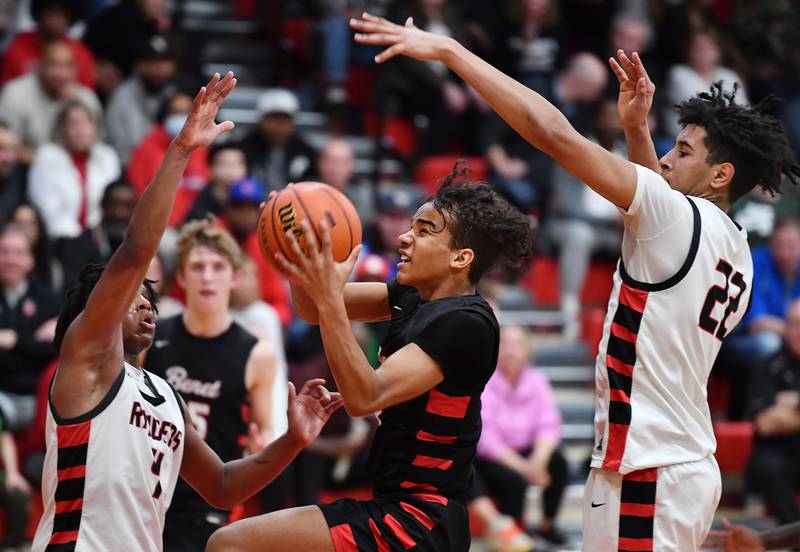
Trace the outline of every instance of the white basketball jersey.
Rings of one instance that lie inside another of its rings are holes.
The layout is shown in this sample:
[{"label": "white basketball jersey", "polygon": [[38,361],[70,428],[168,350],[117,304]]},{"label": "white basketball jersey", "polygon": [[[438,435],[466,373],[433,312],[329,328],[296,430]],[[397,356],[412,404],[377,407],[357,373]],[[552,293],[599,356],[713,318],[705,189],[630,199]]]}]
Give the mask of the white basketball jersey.
[{"label": "white basketball jersey", "polygon": [[181,407],[172,388],[162,379],[125,363],[120,375],[102,402],[90,412],[77,418],[66,420],[59,418],[51,403],[47,414],[46,437],[47,448],[43,472],[42,489],[44,512],[36,532],[33,548],[34,552],[91,551],[161,551],[164,521],[180,471],[184,444],[184,420]]},{"label": "white basketball jersey", "polygon": [[[752,261],[745,234],[723,211],[705,199],[683,196],[652,171],[637,166],[637,192],[627,213],[623,253],[615,277],[596,364],[595,446],[592,457],[592,467],[628,473],[632,471],[700,460],[715,451],[716,445],[707,400],[707,379],[724,337],[738,324],[748,307],[753,277]],[[659,268],[671,265],[677,268],[667,276],[662,269],[659,283],[644,283],[633,278],[625,267],[637,266],[637,276],[659,274]]]}]

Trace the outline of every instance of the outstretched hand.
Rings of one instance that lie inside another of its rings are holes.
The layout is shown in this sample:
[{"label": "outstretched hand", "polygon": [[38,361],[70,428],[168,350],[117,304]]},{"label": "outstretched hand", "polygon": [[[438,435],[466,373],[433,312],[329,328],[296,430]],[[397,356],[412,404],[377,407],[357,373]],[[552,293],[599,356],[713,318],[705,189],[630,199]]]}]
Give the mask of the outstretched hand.
[{"label": "outstretched hand", "polygon": [[374,57],[376,62],[382,63],[398,55],[404,55],[418,60],[431,61],[440,61],[453,43],[452,38],[423,31],[415,26],[411,17],[407,19],[405,25],[402,26],[387,20],[364,12],[361,19],[352,18],[349,25],[358,32],[354,38],[358,43],[390,47]]},{"label": "outstretched hand", "polygon": [[723,531],[711,531],[709,537],[707,545],[713,546],[717,549],[726,552],[763,552],[765,548],[761,538],[756,532],[744,526],[731,524],[727,518],[723,518],[722,521],[726,529]]},{"label": "outstretched hand", "polygon": [[305,447],[316,438],[332,414],[343,405],[341,395],[337,392],[331,392],[324,387],[325,379],[313,379],[306,382],[300,393],[296,393],[293,383],[289,381],[288,414],[288,435],[301,446]]},{"label": "outstretched hand", "polygon": [[653,100],[655,86],[650,79],[637,52],[633,52],[630,59],[621,48],[617,53],[618,61],[613,57],[609,59],[609,64],[617,77],[620,85],[618,100],[618,114],[623,127],[628,128],[645,125]]},{"label": "outstretched hand", "polygon": [[230,70],[223,79],[216,72],[207,85],[202,87],[194,99],[192,109],[185,123],[175,139],[176,144],[185,150],[189,151],[210,145],[220,135],[234,128],[234,122],[227,121],[217,124],[215,120],[220,107],[230,92],[235,88],[237,81]]}]

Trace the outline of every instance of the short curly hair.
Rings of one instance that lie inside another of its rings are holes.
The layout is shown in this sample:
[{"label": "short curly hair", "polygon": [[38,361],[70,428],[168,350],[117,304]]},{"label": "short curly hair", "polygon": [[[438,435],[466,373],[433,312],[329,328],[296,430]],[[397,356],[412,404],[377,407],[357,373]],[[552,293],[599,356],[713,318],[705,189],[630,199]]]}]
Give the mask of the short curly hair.
[{"label": "short curly hair", "polygon": [[728,162],[734,165],[735,173],[730,186],[730,200],[731,204],[758,185],[773,195],[779,192],[783,175],[795,185],[800,177],[800,167],[780,121],[766,113],[780,101],[774,97],[768,97],[752,108],[735,104],[735,98],[739,85],[734,83],[733,92],[724,92],[721,81],[717,81],[711,87],[709,92],[703,92],[676,106],[681,126],[695,125],[703,128],[706,133],[705,144],[709,152],[706,162],[710,164]]},{"label": "short curly hair", "polygon": [[452,237],[451,247],[455,249],[469,248],[474,251],[475,257],[469,271],[470,282],[475,284],[499,262],[517,266],[533,255],[533,232],[528,217],[498,194],[486,183],[469,181],[470,172],[462,159],[455,164],[452,173],[444,178],[435,196],[428,200],[449,224]]}]

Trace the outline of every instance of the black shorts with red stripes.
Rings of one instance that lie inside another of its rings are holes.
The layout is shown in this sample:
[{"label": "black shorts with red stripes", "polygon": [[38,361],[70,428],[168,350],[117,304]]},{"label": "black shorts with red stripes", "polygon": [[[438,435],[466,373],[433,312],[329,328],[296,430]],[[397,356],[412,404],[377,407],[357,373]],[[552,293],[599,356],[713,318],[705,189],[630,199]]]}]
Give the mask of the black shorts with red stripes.
[{"label": "black shorts with red stripes", "polygon": [[383,494],[367,501],[344,499],[319,506],[330,529],[336,552],[377,552],[404,551],[412,548],[420,552],[467,552],[470,547],[469,519],[466,507],[461,503],[436,494],[414,493]]}]

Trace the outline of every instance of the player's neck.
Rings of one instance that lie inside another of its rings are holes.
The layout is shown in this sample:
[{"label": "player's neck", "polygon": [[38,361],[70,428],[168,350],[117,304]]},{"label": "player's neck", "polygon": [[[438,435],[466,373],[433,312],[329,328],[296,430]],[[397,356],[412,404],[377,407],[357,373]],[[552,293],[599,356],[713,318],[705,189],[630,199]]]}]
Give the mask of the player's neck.
[{"label": "player's neck", "polygon": [[211,312],[204,312],[197,309],[187,308],[182,315],[183,322],[186,329],[190,334],[196,337],[213,338],[225,332],[230,326],[232,319],[227,309]]},{"label": "player's neck", "polygon": [[421,298],[428,301],[451,297],[473,295],[476,291],[475,286],[471,283],[458,280],[447,279],[446,281],[428,286],[424,285],[420,286],[415,286]]}]

